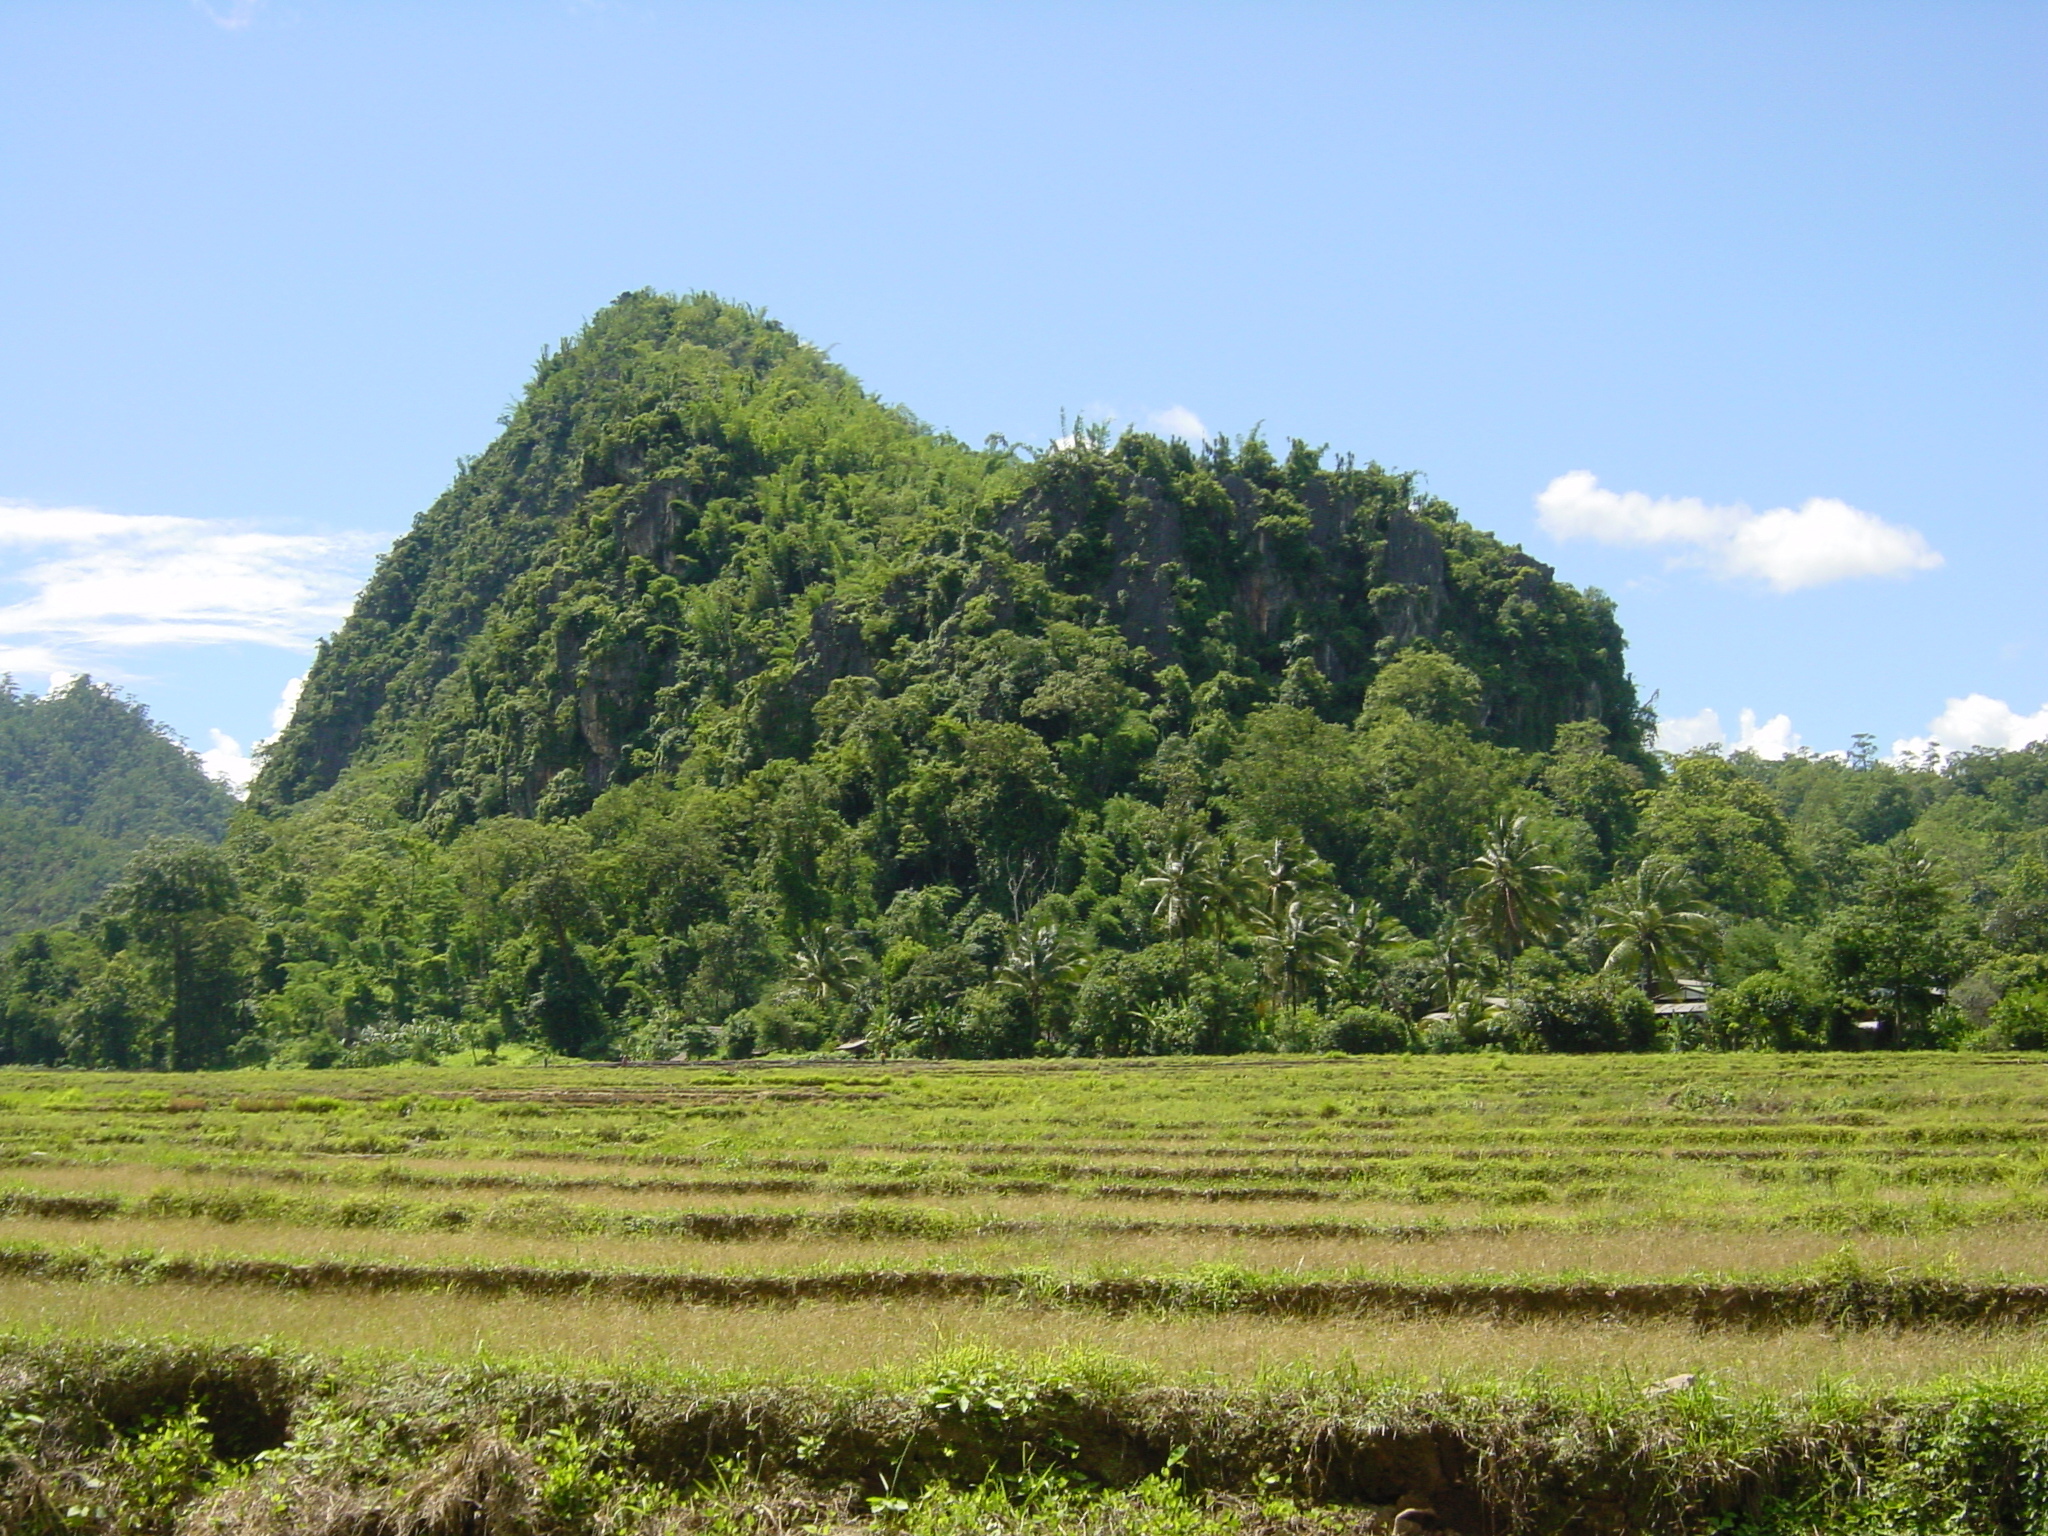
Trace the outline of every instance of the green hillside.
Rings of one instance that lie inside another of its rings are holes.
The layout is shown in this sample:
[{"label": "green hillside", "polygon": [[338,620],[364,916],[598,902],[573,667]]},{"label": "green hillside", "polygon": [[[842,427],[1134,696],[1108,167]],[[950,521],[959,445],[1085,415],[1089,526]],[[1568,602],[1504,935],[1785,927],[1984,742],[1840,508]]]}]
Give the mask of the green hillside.
[{"label": "green hillside", "polygon": [[[1329,718],[1349,720],[1375,667],[1408,643],[1431,644],[1478,675],[1481,734],[1504,745],[1543,751],[1561,722],[1597,719],[1631,755],[1638,750],[1637,706],[1608,604],[1553,582],[1549,569],[1471,527],[1405,477],[1296,444],[1278,453],[1259,440],[1200,449],[1134,434],[1113,442],[1084,428],[1068,448],[1042,456],[969,448],[876,401],[819,352],[755,313],[703,297],[681,301],[628,293],[543,363],[505,432],[395,546],[309,677],[293,723],[272,752],[256,798],[287,805],[329,786],[351,761],[417,753],[416,816],[435,822],[579,810],[607,785],[691,755],[729,774],[812,753],[828,727],[817,708],[841,679],[878,701],[916,690],[935,716],[1023,722],[1053,746],[1131,709],[1190,716],[1197,694],[1235,715],[1287,686]],[[1136,779],[1066,774],[1069,799],[1086,802]],[[1089,699],[1039,696],[1050,678],[1075,672],[1100,680]],[[1120,744],[1133,769],[1151,748],[1131,739]]]},{"label": "green hillside", "polygon": [[[989,986],[1018,934],[1045,932],[1054,971],[1069,945],[1129,952],[1154,939],[1143,882],[1159,846],[1178,836],[1299,861],[1303,893],[1375,904],[1426,930],[1478,845],[1485,813],[1540,774],[1551,750],[1609,765],[1585,780],[1610,801],[1642,779],[1642,722],[1609,605],[1465,522],[1406,475],[1263,439],[1193,445],[1084,427],[1052,449],[970,448],[877,401],[819,352],[756,313],[712,299],[625,295],[543,362],[505,430],[384,559],[349,622],[314,662],[292,724],[270,753],[234,851],[242,877],[268,909],[283,1031],[432,1016],[564,1048],[815,1039],[867,1021],[949,1040],[966,993]],[[1023,1014],[962,1027],[986,1049],[1030,1049],[1041,1028],[1035,982]],[[1618,827],[1589,801],[1568,812],[1594,862],[1606,859]],[[1258,1032],[1251,983],[1234,982],[1219,1040]],[[1091,1048],[1120,1048],[1124,1024],[1105,1022]],[[1204,968],[1179,933],[1181,970]]]},{"label": "green hillside", "polygon": [[384,559],[347,624],[326,646],[225,845],[154,841],[70,930],[25,934],[0,963],[0,1059],[122,1066],[363,1063],[500,1050],[651,1056],[818,1049],[846,1039],[924,1056],[1127,1055],[1278,1049],[1458,1051],[2048,1043],[2048,756],[2039,748],[1933,764],[1652,754],[1611,608],[1420,492],[1416,479],[1298,442],[1181,442],[1084,426],[1044,450],[967,446],[874,399],[819,352],[756,313],[712,298],[626,294],[542,362],[502,433]]},{"label": "green hillside", "polygon": [[45,697],[24,696],[9,679],[0,679],[0,938],[73,917],[114,880],[135,850],[154,836],[183,835],[217,841],[226,830],[233,802],[224,788],[207,778],[192,754],[156,727],[141,706],[86,677]]}]

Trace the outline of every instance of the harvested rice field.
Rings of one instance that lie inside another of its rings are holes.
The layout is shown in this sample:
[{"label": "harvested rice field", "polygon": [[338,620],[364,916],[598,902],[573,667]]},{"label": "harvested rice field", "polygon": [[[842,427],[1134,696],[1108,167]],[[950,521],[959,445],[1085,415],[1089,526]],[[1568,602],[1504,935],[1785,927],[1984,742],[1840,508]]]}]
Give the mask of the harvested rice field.
[{"label": "harvested rice field", "polygon": [[[78,1479],[130,1478],[139,1447],[184,1433],[192,1485],[153,1529],[420,1531],[435,1478],[528,1499],[570,1460],[591,1485],[574,1519],[542,1510],[447,1530],[858,1529],[1320,1529],[1429,1528],[1463,1530],[1904,1530],[1911,1477],[2003,1489],[1991,1530],[2048,1491],[2048,1058],[1875,1054],[1822,1056],[1396,1057],[1002,1063],[775,1063],[148,1075],[0,1071],[0,1382],[9,1382],[16,1530]],[[756,1431],[711,1459],[635,1441],[650,1401],[755,1406]],[[401,1449],[342,1471],[292,1461],[340,1402]],[[268,1478],[336,1511],[328,1524],[252,1524],[248,1490]],[[1380,1471],[1335,1471],[1330,1446],[1369,1421],[1384,1429]],[[1993,1427],[1937,1456],[1920,1439],[1953,1431],[1963,1402]],[[219,1425],[270,1413],[258,1461]],[[848,1414],[897,1448],[857,1466]],[[1159,1413],[1193,1415],[1183,1444],[1158,1427]]]}]

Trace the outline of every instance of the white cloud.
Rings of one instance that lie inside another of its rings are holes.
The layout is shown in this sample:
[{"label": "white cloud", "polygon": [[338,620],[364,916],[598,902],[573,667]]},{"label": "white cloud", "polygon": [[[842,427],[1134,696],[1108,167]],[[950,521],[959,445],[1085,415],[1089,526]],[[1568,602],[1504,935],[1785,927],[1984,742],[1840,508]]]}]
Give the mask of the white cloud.
[{"label": "white cloud", "polygon": [[1592,473],[1581,470],[1558,476],[1536,498],[1540,525],[1558,539],[1589,538],[1611,545],[1689,545],[1692,551],[1673,562],[1701,565],[1717,576],[1757,580],[1782,593],[1863,577],[1899,576],[1940,567],[1945,561],[1918,533],[1832,498],[1811,498],[1796,509],[1781,507],[1758,513],[1743,505],[1712,505],[1695,498],[1652,498],[1640,492],[1619,493],[1602,488]]},{"label": "white cloud", "polygon": [[1659,720],[1654,745],[1656,750],[1681,754],[1701,747],[1724,743],[1726,739],[1717,711],[1709,706],[1694,715]]},{"label": "white cloud", "polygon": [[303,689],[305,678],[301,676],[289,680],[283,687],[280,698],[270,717],[271,733],[245,753],[238,741],[217,728],[210,729],[211,747],[197,755],[206,773],[224,784],[239,798],[245,793],[259,766],[262,753],[289,723]]},{"label": "white cloud", "polygon": [[2048,702],[2031,715],[2022,715],[2005,702],[1975,692],[1963,698],[1949,697],[1941,714],[1928,724],[1927,735],[1900,739],[1893,743],[1893,759],[1921,761],[1931,753],[1948,753],[1979,746],[2010,750],[2048,740]]},{"label": "white cloud", "polygon": [[221,5],[208,0],[194,0],[195,7],[218,26],[226,30],[240,30],[250,26],[264,6],[267,0],[225,0]]},{"label": "white cloud", "polygon": [[0,643],[0,674],[17,678],[38,674],[50,673],[50,686],[53,691],[69,678],[70,671],[63,661],[48,647],[38,645],[16,646]]},{"label": "white cloud", "polygon": [[244,752],[236,740],[216,728],[209,731],[212,746],[198,754],[198,760],[208,776],[222,783],[238,797],[244,794],[257,768],[253,754]]},{"label": "white cloud", "polygon": [[1755,710],[1746,708],[1739,711],[1737,732],[1731,744],[1716,710],[1708,706],[1694,715],[1660,720],[1654,744],[1658,751],[1680,753],[1707,746],[1726,746],[1729,751],[1746,751],[1768,760],[1776,760],[1801,751],[1802,743],[1787,714],[1780,713],[1759,724]]},{"label": "white cloud", "polygon": [[289,680],[283,687],[279,702],[274,708],[270,719],[272,740],[282,732],[290,722],[302,693],[306,679],[303,675]]},{"label": "white cloud", "polygon": [[1747,751],[1767,760],[1781,759],[1800,750],[1802,743],[1798,733],[1793,730],[1788,715],[1780,713],[1759,725],[1754,710],[1744,708],[1739,715],[1739,729],[1733,750]]},{"label": "white cloud", "polygon": [[45,508],[0,499],[0,584],[27,588],[24,597],[0,607],[0,657],[24,670],[86,669],[94,651],[172,644],[252,643],[304,651],[346,615],[368,566],[373,542],[360,536],[284,535],[217,521],[177,517],[116,515],[85,508]]},{"label": "white cloud", "polygon": [[1148,424],[1172,437],[1181,438],[1192,444],[1206,442],[1210,435],[1209,430],[1195,413],[1183,406],[1176,404],[1163,410],[1151,413],[1148,418]]}]

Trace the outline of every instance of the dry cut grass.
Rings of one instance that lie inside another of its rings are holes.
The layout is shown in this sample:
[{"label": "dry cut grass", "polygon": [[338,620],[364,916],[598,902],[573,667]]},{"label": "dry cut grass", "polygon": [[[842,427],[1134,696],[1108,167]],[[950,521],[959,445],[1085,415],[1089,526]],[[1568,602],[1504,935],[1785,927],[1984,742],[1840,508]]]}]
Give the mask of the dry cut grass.
[{"label": "dry cut grass", "polygon": [[1853,1240],[1806,1231],[1724,1232],[1648,1227],[1600,1231],[1448,1232],[1397,1238],[1345,1234],[1279,1237],[1207,1229],[1124,1232],[1050,1225],[1022,1232],[970,1233],[948,1238],[843,1236],[810,1232],[734,1240],[577,1232],[575,1206],[528,1196],[476,1209],[482,1226],[447,1232],[295,1225],[287,1222],[151,1217],[92,1219],[16,1216],[0,1220],[0,1241],[304,1261],[327,1259],[443,1264],[552,1265],[752,1274],[828,1269],[1032,1270],[1065,1277],[1166,1275],[1217,1266],[1305,1278],[1336,1277],[1474,1280],[1756,1278],[1807,1275],[1851,1250],[1864,1267],[1966,1279],[2048,1280],[2048,1223],[2026,1223],[1920,1236],[1864,1235]]},{"label": "dry cut grass", "polygon": [[1243,1316],[1097,1315],[967,1303],[817,1304],[740,1310],[634,1304],[592,1297],[483,1299],[434,1293],[317,1295],[169,1283],[144,1286],[0,1280],[0,1332],[20,1336],[263,1342],[316,1351],[380,1351],[416,1357],[649,1366],[748,1378],[835,1377],[896,1370],[971,1347],[1029,1359],[1075,1353],[1116,1356],[1169,1379],[1247,1379],[1308,1373],[1460,1383],[1529,1376],[1656,1381],[1681,1372],[1704,1372],[1731,1390],[1806,1391],[1824,1383],[1906,1387],[1960,1373],[2048,1364],[2048,1329],[1857,1331],[1700,1332],[1681,1324],[1498,1323],[1467,1319],[1286,1320]]}]

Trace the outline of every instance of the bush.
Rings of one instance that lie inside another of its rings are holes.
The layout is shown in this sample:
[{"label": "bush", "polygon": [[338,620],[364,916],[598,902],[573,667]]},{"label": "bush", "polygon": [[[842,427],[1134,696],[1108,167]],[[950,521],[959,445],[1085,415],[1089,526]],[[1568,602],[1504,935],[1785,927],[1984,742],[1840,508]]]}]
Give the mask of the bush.
[{"label": "bush", "polygon": [[[727,1025],[728,1055],[736,1057],[762,1052],[811,1052],[820,1049],[826,1041],[829,1032],[817,1009],[805,1001],[780,996],[762,1000],[732,1016]],[[743,1031],[746,1044],[746,1050],[731,1049],[732,1043],[740,1039]]]},{"label": "bush", "polygon": [[1453,1019],[1446,1017],[1430,1017],[1418,1027],[1418,1043],[1421,1050],[1430,1054],[1453,1054],[1471,1051],[1478,1048]]},{"label": "bush", "polygon": [[1777,970],[1766,970],[1750,975],[1737,984],[1714,993],[1710,999],[1708,1042],[1718,1048],[1786,1051],[1826,1049],[1837,1009],[1832,999],[1793,975]]},{"label": "bush", "polygon": [[1110,952],[1097,960],[1076,996],[1071,1042],[1076,1054],[1100,1056],[1183,1054],[1226,1054],[1255,1048],[1259,1040],[1254,991],[1241,970],[1214,944],[1161,943],[1132,954]]},{"label": "bush", "polygon": [[2048,985],[2038,985],[2008,992],[1989,1011],[1994,1038],[2005,1047],[2023,1050],[2048,1050]]},{"label": "bush", "polygon": [[719,1030],[719,1054],[728,1059],[738,1060],[753,1057],[756,1049],[755,1023],[752,1018],[743,1012],[730,1016]]},{"label": "bush", "polygon": [[1037,1037],[1024,999],[1017,993],[990,986],[980,986],[970,990],[962,1000],[957,1055],[967,1059],[999,1059],[1032,1056]]},{"label": "bush", "polygon": [[1532,983],[1510,1003],[1507,1020],[1509,1041],[1521,1049],[1570,1053],[1642,1050],[1654,1043],[1658,1021],[1653,1006],[1640,990],[1611,978],[1566,978]]},{"label": "bush", "polygon": [[1387,969],[1375,989],[1381,1004],[1405,1018],[1418,1020],[1437,1009],[1443,980],[1435,961],[1426,955],[1412,954],[1394,961]]},{"label": "bush", "polygon": [[1345,1008],[1324,1022],[1319,1048],[1353,1054],[1392,1054],[1415,1050],[1419,1044],[1415,1029],[1397,1015],[1385,1009],[1353,1005]]},{"label": "bush", "polygon": [[1900,1029],[1897,1043],[1900,1048],[1914,1050],[1960,1050],[1975,1043],[1979,1035],[1967,1013],[1960,1009],[1944,1003],[1922,1018],[1904,1020]]}]

